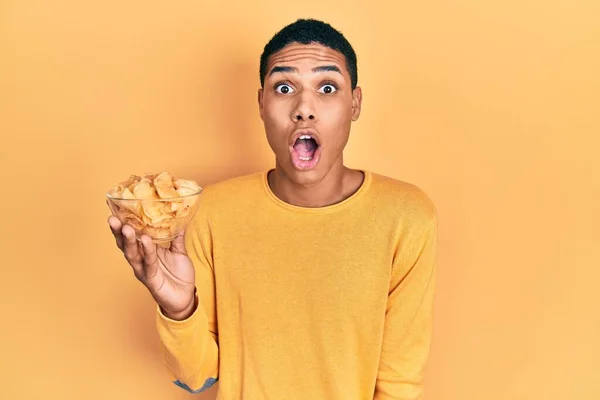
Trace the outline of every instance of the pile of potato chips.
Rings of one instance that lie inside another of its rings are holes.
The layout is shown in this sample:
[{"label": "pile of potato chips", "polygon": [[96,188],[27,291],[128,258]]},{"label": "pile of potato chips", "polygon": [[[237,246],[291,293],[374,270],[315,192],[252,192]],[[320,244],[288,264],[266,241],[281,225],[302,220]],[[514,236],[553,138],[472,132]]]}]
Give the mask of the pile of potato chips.
[{"label": "pile of potato chips", "polygon": [[108,193],[114,206],[110,206],[113,212],[122,223],[131,225],[139,234],[146,234],[154,238],[167,238],[176,235],[189,221],[189,217],[199,196],[188,196],[201,192],[200,186],[194,180],[176,179],[169,173],[165,171],[158,174],[147,174],[143,177],[132,174],[127,181],[119,183],[112,189]]}]

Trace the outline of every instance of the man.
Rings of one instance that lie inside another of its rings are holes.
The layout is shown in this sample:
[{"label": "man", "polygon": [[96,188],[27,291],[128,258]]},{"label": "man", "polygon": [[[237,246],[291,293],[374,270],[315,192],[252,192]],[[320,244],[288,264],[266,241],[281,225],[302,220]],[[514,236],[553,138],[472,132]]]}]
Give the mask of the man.
[{"label": "man", "polygon": [[206,187],[202,195],[200,209],[184,235],[175,239],[169,250],[157,247],[144,235],[137,244],[133,230],[112,217],[108,220],[117,242],[137,276],[157,302],[157,325],[166,364],[176,384],[194,393],[202,392],[219,380],[219,399],[412,400],[424,398],[423,377],[430,344],[437,227],[435,207],[426,195],[414,185],[364,171],[348,169],[342,161],[352,122],[360,117],[362,91],[357,85],[356,54],[343,35],[327,24],[316,20],[299,20],[279,31],[265,47],[260,66],[259,109],[269,144],[277,158],[274,170],[231,179]]}]

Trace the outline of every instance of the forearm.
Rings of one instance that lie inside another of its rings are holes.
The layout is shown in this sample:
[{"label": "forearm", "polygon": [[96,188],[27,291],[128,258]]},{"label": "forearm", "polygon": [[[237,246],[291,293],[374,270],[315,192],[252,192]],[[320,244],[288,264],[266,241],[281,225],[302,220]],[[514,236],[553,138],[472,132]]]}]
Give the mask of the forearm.
[{"label": "forearm", "polygon": [[173,320],[164,315],[158,307],[156,318],[161,350],[168,370],[177,385],[191,392],[198,393],[209,388],[218,378],[218,369],[219,351],[215,333],[210,332],[206,314],[201,304],[196,301],[195,308],[188,318],[180,320]]},{"label": "forearm", "polygon": [[429,218],[424,219],[413,227],[412,233],[397,257],[391,282],[385,324],[384,337],[374,400],[422,400],[424,396],[424,381],[425,369],[429,355],[432,336],[433,318],[433,309],[436,273],[437,220],[435,214]]},{"label": "forearm", "polygon": [[431,281],[419,308],[419,312],[413,317],[411,323],[402,330],[400,324],[395,324],[399,329],[390,328],[386,331],[384,349],[380,363],[374,400],[422,400],[424,396],[424,386],[425,370],[429,356],[432,332],[432,312],[431,301],[433,289],[433,281]]}]

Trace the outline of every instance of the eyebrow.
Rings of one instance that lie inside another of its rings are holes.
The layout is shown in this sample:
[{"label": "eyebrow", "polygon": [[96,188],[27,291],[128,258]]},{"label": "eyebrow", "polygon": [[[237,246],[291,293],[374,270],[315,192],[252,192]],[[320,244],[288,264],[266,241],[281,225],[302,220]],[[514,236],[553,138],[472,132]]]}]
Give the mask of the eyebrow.
[{"label": "eyebrow", "polygon": [[[298,69],[294,67],[286,66],[275,66],[270,70],[269,77],[275,73],[290,73],[292,72],[297,73]],[[312,72],[316,73],[317,72],[329,72],[327,71],[336,72],[342,74],[340,68],[334,65],[326,65],[322,66],[319,66],[312,69]]]}]

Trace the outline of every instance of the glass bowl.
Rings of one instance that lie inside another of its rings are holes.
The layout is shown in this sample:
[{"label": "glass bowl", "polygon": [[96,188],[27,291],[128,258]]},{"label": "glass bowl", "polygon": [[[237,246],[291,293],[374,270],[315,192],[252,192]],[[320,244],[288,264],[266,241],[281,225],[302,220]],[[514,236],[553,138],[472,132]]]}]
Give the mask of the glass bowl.
[{"label": "glass bowl", "polygon": [[138,241],[144,235],[148,235],[154,243],[161,243],[170,242],[184,230],[197,212],[199,205],[199,197],[203,190],[200,186],[194,193],[172,198],[160,198],[144,199],[116,197],[108,192],[106,193],[107,203],[113,215],[124,225],[130,225],[134,230]]}]

